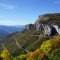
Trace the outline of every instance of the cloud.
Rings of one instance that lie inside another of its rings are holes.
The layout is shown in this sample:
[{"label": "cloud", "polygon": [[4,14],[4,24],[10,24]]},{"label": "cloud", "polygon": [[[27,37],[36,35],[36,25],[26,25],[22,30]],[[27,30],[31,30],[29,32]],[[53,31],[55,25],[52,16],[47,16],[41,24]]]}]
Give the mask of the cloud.
[{"label": "cloud", "polygon": [[16,6],[11,5],[2,3],[0,3],[0,7],[11,9],[14,9]]},{"label": "cloud", "polygon": [[59,4],[60,2],[60,0],[54,0],[54,2],[52,3]]}]

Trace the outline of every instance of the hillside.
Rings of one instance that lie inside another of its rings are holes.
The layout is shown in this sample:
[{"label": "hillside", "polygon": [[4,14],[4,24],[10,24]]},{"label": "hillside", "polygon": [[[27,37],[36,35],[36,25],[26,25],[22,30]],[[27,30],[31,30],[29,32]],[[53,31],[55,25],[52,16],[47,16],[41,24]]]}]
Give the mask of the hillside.
[{"label": "hillside", "polygon": [[[45,14],[38,17],[37,21],[33,24],[28,24],[26,28],[27,29],[22,30],[24,31],[13,33],[7,36],[1,44],[5,44],[2,46],[0,46],[1,49],[0,50],[2,53],[1,54],[3,55],[2,57],[4,58],[4,52],[6,55],[5,51],[6,53],[7,51],[7,57],[9,52],[13,57],[13,60],[56,60],[56,59],[60,60],[60,56],[59,58],[60,54],[60,26],[59,28],[60,24],[60,13],[57,13],[53,14]],[[2,49],[4,48],[4,50]],[[3,53],[2,51],[3,50]]]},{"label": "hillside", "polygon": [[[16,44],[15,38],[16,40],[17,38],[18,43],[22,46],[20,47],[23,47],[23,49],[25,49],[31,50],[32,48],[31,49],[28,47],[32,45],[30,44],[33,44],[35,40],[36,41],[38,38],[38,36],[34,37],[36,36],[33,36],[39,33],[35,30],[34,30],[30,31],[32,30],[28,31],[24,30],[26,31],[16,33],[15,35],[15,32],[12,36],[12,34],[7,37],[6,38],[4,42],[6,47],[11,53],[15,55],[19,53],[20,55],[19,50],[21,51],[21,49],[19,49],[19,48]],[[24,50],[21,52],[23,53]],[[12,50],[12,51],[11,52],[11,50]]]},{"label": "hillside", "polygon": [[20,55],[14,58],[13,60],[60,60],[60,36],[56,36],[56,37],[50,39],[43,42],[43,44],[37,49],[33,52],[28,52],[30,53]]},{"label": "hillside", "polygon": [[[2,43],[6,45],[5,46],[11,53],[12,54],[15,56],[17,53],[17,55],[25,53],[24,50],[33,51],[37,49],[39,46],[40,48],[40,46],[43,42],[44,41],[49,38],[43,37],[45,36],[41,34],[40,36],[40,32],[36,30],[24,30],[21,32],[13,33],[8,36],[4,39],[4,43]],[[17,45],[15,40],[17,40],[20,45],[23,49],[21,50]],[[38,47],[37,45],[38,43]],[[43,39],[43,40],[42,41],[42,39]],[[19,52],[20,52],[20,53],[19,54]]]}]

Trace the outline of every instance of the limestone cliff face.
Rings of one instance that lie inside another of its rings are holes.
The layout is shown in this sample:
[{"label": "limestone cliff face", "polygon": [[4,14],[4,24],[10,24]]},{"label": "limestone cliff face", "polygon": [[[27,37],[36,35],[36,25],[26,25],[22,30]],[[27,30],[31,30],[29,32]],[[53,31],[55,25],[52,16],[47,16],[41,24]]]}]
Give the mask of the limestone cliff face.
[{"label": "limestone cliff face", "polygon": [[53,35],[57,33],[60,34],[60,13],[57,13],[53,14],[47,14],[39,16],[35,23],[36,29],[40,31],[42,33],[49,35]]}]

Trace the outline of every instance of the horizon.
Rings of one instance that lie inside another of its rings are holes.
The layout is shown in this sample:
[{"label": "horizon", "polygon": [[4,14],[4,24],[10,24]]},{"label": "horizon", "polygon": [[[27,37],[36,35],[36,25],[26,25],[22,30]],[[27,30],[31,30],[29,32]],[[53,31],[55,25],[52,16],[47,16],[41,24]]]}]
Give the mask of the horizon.
[{"label": "horizon", "polygon": [[34,23],[37,19],[39,15],[47,14],[56,13],[60,13],[60,0],[52,0],[54,1],[50,0],[45,0],[47,1],[41,0],[12,0],[14,1],[10,0],[0,0],[0,25],[6,25],[10,26],[17,25],[24,25],[32,23]]},{"label": "horizon", "polygon": [[25,25],[0,25],[1,26],[27,26]]}]

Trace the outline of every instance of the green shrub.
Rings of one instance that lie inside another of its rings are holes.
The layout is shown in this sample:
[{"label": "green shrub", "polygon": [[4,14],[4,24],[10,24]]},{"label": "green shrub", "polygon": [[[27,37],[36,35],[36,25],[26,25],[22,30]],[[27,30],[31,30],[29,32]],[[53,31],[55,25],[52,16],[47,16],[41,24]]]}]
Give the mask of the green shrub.
[{"label": "green shrub", "polygon": [[27,58],[29,54],[22,54],[24,55],[19,55],[19,56],[14,58],[13,60],[27,60]]},{"label": "green shrub", "polygon": [[60,48],[59,49],[55,49],[54,52],[53,50],[49,57],[49,60],[60,60]]}]

